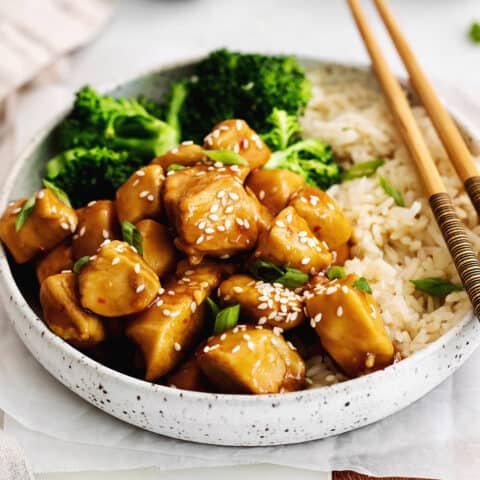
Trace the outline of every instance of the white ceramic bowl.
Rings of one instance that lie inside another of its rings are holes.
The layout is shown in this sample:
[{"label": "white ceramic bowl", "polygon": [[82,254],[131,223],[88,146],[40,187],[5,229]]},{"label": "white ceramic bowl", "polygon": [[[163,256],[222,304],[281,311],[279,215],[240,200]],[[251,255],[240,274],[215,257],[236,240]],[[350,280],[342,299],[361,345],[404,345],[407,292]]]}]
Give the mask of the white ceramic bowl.
[{"label": "white ceramic bowl", "polygon": [[[258,396],[215,394],[183,391],[139,380],[112,370],[89,358],[50,332],[39,316],[38,299],[38,287],[33,283],[23,282],[23,268],[9,264],[5,251],[0,246],[0,291],[9,316],[19,336],[37,360],[55,377],[75,393],[107,413],[134,425],[160,434],[191,441],[223,445],[257,446],[293,443],[322,438],[357,428],[381,419],[414,402],[436,386],[459,367],[469,356],[480,342],[480,323],[470,314],[461,320],[454,328],[423,350],[402,361],[383,370],[363,377],[324,388],[283,394]],[[2,211],[10,200],[30,193],[39,187],[44,161],[54,153],[51,131],[64,114],[35,137],[17,161],[1,190],[0,207]],[[147,73],[106,90],[113,95],[137,95],[142,93],[153,98],[159,97],[171,79],[188,74],[194,62]],[[479,140],[464,122],[458,122],[472,146]],[[365,68],[335,65],[350,75],[357,69],[364,72]],[[325,65],[317,60],[303,60],[308,65]]]}]

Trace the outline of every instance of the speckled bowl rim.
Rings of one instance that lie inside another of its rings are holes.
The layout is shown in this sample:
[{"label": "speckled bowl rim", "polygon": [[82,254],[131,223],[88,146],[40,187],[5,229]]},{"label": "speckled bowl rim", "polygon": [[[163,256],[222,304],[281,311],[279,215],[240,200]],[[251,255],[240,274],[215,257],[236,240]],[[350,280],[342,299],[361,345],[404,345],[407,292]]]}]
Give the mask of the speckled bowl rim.
[{"label": "speckled bowl rim", "polygon": [[[157,394],[167,395],[181,391],[184,398],[212,400],[216,402],[228,402],[235,398],[242,406],[264,404],[268,407],[273,400],[295,402],[299,393],[307,400],[327,391],[334,393],[339,392],[346,386],[359,389],[366,387],[371,378],[376,378],[406,369],[413,369],[416,363],[442,348],[442,344],[453,340],[475,317],[471,310],[459,322],[433,342],[405,359],[386,368],[363,376],[327,386],[285,393],[259,395],[208,393],[178,389],[135,378],[112,369],[87,356],[50,331],[41,318],[36,315],[23,296],[14,279],[3,244],[0,243],[0,282],[6,290],[3,296],[16,304],[22,314],[28,321],[31,327],[49,343],[71,359],[118,381],[140,389],[150,389]],[[11,199],[9,196],[16,178],[25,161],[38,146],[41,141],[71,109],[71,102],[64,109],[34,135],[18,157],[1,189],[0,198],[0,209],[4,209]],[[166,63],[137,73],[119,81],[110,82],[101,86],[95,86],[100,92],[108,92],[138,78],[155,73],[190,66],[205,57],[199,56],[178,61]],[[367,63],[341,62],[333,59],[296,55],[301,62],[337,66],[367,72],[372,71]],[[480,136],[470,122],[448,105],[449,112],[461,128],[470,138],[472,142],[480,145]],[[403,85],[408,86],[408,81],[397,75]]]}]

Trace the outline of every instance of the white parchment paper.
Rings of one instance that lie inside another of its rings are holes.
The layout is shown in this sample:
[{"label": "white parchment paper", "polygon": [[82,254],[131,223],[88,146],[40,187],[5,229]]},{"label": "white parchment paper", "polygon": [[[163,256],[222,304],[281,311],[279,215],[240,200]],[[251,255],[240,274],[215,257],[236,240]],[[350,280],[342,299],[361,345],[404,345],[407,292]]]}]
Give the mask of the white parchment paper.
[{"label": "white parchment paper", "polygon": [[[323,440],[290,446],[255,448],[217,447],[189,443],[170,439],[149,433],[123,423],[101,412],[66,389],[43,369],[29,353],[17,337],[4,313],[0,310],[0,407],[6,411],[5,429],[24,449],[35,472],[127,469],[154,466],[164,470],[171,469],[255,463],[270,463],[324,471],[348,469],[379,475],[399,475],[436,478],[444,480],[467,480],[480,478],[480,351],[475,354],[462,368],[434,391],[408,408],[375,424],[353,432]],[[29,135],[27,126],[34,127],[30,114],[48,105],[49,114],[54,114],[70,94],[62,89],[50,88],[22,100],[19,106],[19,122],[23,122],[21,133],[27,139]],[[456,105],[480,126],[480,116],[471,99],[458,91],[444,90],[448,97],[455,100]]]}]

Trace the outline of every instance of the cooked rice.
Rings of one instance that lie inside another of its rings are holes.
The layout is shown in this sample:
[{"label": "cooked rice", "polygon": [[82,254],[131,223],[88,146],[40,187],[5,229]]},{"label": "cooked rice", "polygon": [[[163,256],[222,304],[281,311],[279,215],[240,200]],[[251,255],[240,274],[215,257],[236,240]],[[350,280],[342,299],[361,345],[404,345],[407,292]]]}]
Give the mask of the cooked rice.
[{"label": "cooked rice", "polygon": [[[406,208],[398,207],[379,185],[377,176],[365,177],[333,186],[328,192],[341,206],[354,228],[352,259],[345,264],[347,272],[354,272],[367,278],[381,309],[387,330],[400,356],[405,357],[421,349],[455,325],[471,308],[466,292],[454,292],[442,299],[436,299],[416,291],[409,280],[427,277],[441,277],[459,283],[458,274],[431,212],[414,165],[400,139],[383,97],[370,74],[338,67],[316,69],[308,73],[314,86],[313,95],[302,122],[306,136],[321,138],[330,143],[337,157],[346,168],[354,164],[375,158],[387,160],[377,172],[385,177],[404,196]],[[480,250],[480,229],[476,214],[467,197],[423,108],[415,106],[414,114],[460,217],[464,221],[476,250]],[[307,376],[312,382],[311,387],[333,384],[346,378],[337,372],[330,361],[319,356],[308,360]]]}]

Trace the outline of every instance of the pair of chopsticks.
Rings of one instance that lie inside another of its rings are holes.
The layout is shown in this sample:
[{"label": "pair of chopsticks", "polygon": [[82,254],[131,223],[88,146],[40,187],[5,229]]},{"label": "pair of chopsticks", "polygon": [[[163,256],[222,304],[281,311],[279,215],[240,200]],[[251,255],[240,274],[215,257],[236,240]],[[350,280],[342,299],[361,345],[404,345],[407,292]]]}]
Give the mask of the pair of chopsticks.
[{"label": "pair of chopsticks", "polygon": [[[476,316],[480,319],[480,262],[468,239],[465,228],[455,211],[451,198],[448,194],[425,141],[414,118],[410,105],[398,81],[392,73],[381,51],[358,0],[347,0],[372,62],[373,68],[385,95],[404,142],[416,165],[432,210],[451,254],[458,272],[472,304]],[[467,146],[454,122],[440,101],[433,88],[418,63],[385,0],[374,0],[374,3],[409,74],[411,83],[427,112],[459,177],[462,181],[477,212],[480,216],[480,177]]]}]

